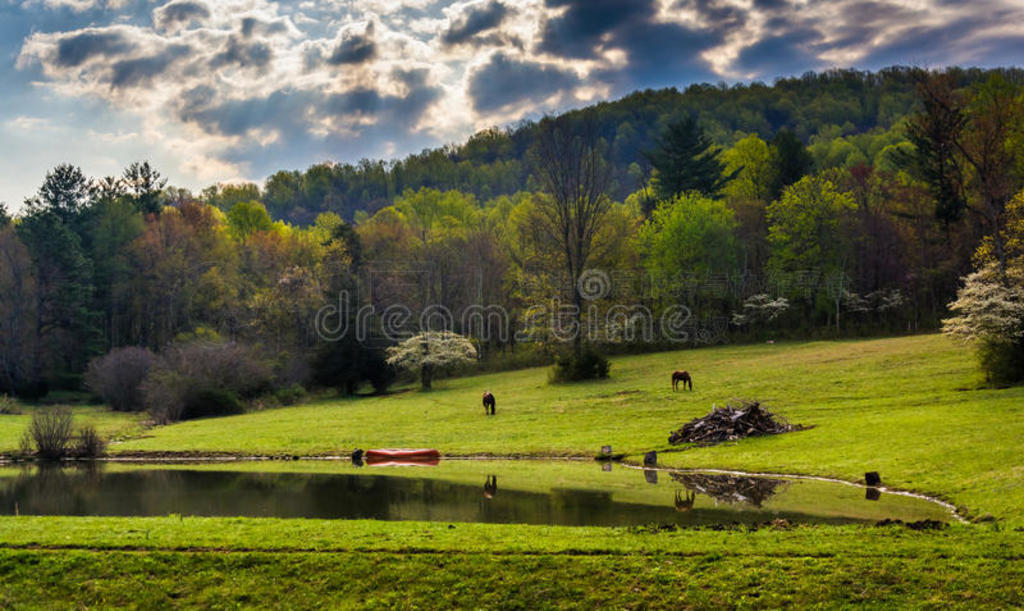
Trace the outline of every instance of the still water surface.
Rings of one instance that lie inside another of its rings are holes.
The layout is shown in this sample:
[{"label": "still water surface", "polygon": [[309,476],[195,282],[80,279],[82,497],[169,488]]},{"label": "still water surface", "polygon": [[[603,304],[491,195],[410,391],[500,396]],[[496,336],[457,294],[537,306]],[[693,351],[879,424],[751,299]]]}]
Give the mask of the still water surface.
[{"label": "still water surface", "polygon": [[0,468],[0,514],[123,516],[158,516],[167,515],[443,521],[567,525],[727,524],[761,522],[778,518],[805,523],[859,523],[890,519],[951,521],[947,508],[927,500],[865,489],[845,484],[808,480],[630,469],[617,464],[607,472],[597,463],[565,461],[445,461],[434,467],[364,467],[328,462],[199,464],[182,465],[101,463],[77,467],[48,467]]}]

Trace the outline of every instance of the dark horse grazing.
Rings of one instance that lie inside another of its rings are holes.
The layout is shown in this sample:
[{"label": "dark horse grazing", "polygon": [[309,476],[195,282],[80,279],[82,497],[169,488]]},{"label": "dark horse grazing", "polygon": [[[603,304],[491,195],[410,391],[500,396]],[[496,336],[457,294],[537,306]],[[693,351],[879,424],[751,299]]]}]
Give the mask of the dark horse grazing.
[{"label": "dark horse grazing", "polygon": [[678,371],[678,370],[672,373],[672,382],[673,390],[678,390],[678,383],[681,381],[685,390],[687,388],[692,391],[692,380],[689,373],[686,371]]},{"label": "dark horse grazing", "polygon": [[483,404],[485,415],[494,415],[495,411],[496,403],[494,395],[489,391],[485,391],[483,394]]}]

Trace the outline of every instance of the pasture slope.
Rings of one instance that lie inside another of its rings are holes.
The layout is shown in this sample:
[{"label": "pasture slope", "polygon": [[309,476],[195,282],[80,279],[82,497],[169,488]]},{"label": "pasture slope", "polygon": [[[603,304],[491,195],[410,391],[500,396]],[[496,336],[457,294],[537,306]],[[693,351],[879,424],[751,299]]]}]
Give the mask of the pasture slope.
[{"label": "pasture slope", "polygon": [[[226,453],[244,455],[343,455],[355,447],[430,446],[450,455],[591,456],[605,443],[637,460],[642,452],[656,448],[662,465],[812,474],[857,481],[867,469],[880,471],[887,485],[937,495],[958,506],[971,523],[918,532],[902,526],[793,527],[778,525],[757,529],[664,531],[656,528],[581,528],[441,523],[202,518],[101,518],[1,517],[0,526],[0,606],[182,606],[493,607],[671,607],[823,605],[1015,607],[1024,602],[1024,389],[984,389],[970,352],[938,335],[878,340],[734,346],[616,358],[608,381],[551,387],[542,368],[448,380],[431,393],[408,391],[377,398],[319,400],[305,405],[143,430],[138,418],[85,408],[80,416],[125,439],[111,448],[115,454],[166,453]],[[792,422],[815,426],[807,431],[683,451],[666,445],[670,429],[732,398],[757,398]],[[15,448],[27,415],[0,417],[0,450]],[[694,374],[694,392],[672,392],[668,374],[681,367]],[[497,396],[497,417],[485,417],[479,401],[484,389]]]}]

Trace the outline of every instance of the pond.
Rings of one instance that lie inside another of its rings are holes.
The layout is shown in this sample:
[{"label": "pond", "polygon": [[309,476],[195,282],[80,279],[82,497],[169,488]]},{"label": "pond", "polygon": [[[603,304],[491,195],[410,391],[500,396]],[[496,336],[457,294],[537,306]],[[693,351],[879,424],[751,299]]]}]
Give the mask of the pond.
[{"label": "pond", "polygon": [[445,460],[436,466],[360,467],[339,461],[260,461],[177,464],[94,463],[72,466],[0,467],[0,515],[160,516],[164,515],[399,520],[613,526],[660,524],[699,525],[762,522],[780,518],[799,523],[870,523],[884,519],[951,521],[950,510],[935,501],[836,482],[778,477],[757,477],[724,473],[645,470],[587,461],[493,460]]}]

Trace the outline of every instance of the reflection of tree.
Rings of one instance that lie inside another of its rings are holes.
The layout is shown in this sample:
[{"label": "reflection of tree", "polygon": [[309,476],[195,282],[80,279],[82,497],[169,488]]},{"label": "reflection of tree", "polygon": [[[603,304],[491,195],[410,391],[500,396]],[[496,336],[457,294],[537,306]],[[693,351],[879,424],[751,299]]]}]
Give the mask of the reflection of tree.
[{"label": "reflection of tree", "polygon": [[737,503],[744,503],[759,507],[768,499],[775,494],[777,488],[785,482],[782,480],[721,474],[677,473],[670,473],[671,477],[691,491],[709,496],[717,500],[732,504]]}]

